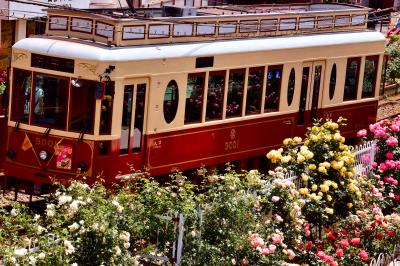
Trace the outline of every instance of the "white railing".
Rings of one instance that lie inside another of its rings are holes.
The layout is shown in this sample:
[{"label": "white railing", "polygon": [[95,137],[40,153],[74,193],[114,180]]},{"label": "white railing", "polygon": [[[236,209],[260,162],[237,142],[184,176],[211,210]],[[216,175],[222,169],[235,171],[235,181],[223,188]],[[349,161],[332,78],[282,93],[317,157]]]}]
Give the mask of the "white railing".
[{"label": "white railing", "polygon": [[392,253],[386,254],[380,253],[378,257],[377,258],[373,258],[369,265],[372,266],[395,266],[400,265],[400,262],[396,260],[400,252],[400,246],[399,248],[396,244]]},{"label": "white railing", "polygon": [[375,159],[375,155],[376,143],[375,141],[368,141],[361,145],[355,147],[355,161],[354,168],[355,166],[356,173],[363,175],[367,175],[370,171],[372,168],[372,163],[373,163]]}]

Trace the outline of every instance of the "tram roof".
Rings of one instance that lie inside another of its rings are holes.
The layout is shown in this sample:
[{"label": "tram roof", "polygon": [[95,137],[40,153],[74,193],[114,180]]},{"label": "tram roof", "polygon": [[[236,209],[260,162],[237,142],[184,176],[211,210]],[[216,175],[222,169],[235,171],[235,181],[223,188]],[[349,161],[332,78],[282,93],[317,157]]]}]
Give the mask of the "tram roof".
[{"label": "tram roof", "polygon": [[334,46],[341,45],[356,45],[361,43],[384,42],[385,38],[380,32],[364,31],[362,32],[328,33],[311,35],[278,37],[272,38],[260,38],[233,40],[226,40],[190,43],[136,46],[126,47],[112,47],[96,46],[92,44],[72,41],[67,39],[34,37],[20,40],[12,47],[14,48],[30,52],[74,59],[108,62],[119,62],[149,60],[185,57],[195,57],[208,56],[222,54],[230,54],[256,52],[270,50],[279,50]]},{"label": "tram roof", "polygon": [[369,9],[364,7],[344,4],[308,4],[276,5],[219,6],[213,7],[197,7],[166,6],[159,8],[144,8],[136,9],[134,13],[116,9],[111,10],[81,10],[62,8],[47,9],[48,17],[46,31],[46,35],[53,36],[77,38],[90,41],[105,46],[138,46],[152,44],[157,44],[202,42],[211,40],[242,39],[257,37],[296,35],[303,35],[328,32],[345,32],[364,31],[367,27]]}]

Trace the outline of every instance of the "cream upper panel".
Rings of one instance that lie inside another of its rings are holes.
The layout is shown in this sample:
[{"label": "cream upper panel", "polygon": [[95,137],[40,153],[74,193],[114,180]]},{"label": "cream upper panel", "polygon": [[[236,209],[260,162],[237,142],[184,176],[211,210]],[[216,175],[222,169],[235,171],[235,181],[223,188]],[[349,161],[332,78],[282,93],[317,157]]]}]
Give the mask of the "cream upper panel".
[{"label": "cream upper panel", "polygon": [[[295,61],[293,57],[307,60],[319,58],[334,57],[338,55],[354,54],[367,53],[373,51],[382,51],[385,44],[385,38],[381,33],[365,31],[364,32],[323,34],[291,37],[267,38],[240,40],[205,42],[184,44],[154,45],[135,47],[112,48],[98,47],[93,45],[65,40],[59,40],[44,38],[29,38],[21,40],[14,45],[14,52],[23,51],[74,59],[78,62],[91,62],[95,67],[100,63],[118,65],[122,63],[121,67],[116,67],[113,76],[140,75],[151,73],[168,73],[174,71],[190,71],[194,68],[193,57],[208,56],[215,55],[214,68],[223,67],[232,67],[232,61],[239,60],[233,63],[238,66],[245,64],[263,64],[269,60],[284,62],[288,59]],[[279,51],[280,53],[268,54],[274,58],[259,58],[259,52],[267,52]],[[190,64],[182,64],[186,58],[191,58]],[[129,63],[130,68],[126,69],[124,63]],[[244,57],[243,53],[252,53]],[[346,46],[344,50],[342,46]],[[301,53],[297,52],[301,49]]]}]

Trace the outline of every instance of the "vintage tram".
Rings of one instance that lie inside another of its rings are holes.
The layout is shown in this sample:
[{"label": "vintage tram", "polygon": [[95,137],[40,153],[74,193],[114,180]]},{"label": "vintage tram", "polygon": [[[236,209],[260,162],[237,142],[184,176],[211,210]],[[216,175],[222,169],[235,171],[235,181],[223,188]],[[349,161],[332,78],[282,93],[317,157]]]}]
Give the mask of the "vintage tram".
[{"label": "vintage tram", "polygon": [[139,10],[133,19],[112,11],[97,13],[64,9],[49,9],[46,35],[24,39],[14,44],[13,53],[7,155],[4,172],[9,180],[34,187],[37,193],[54,178],[66,182],[83,173],[91,183],[96,176],[103,176],[107,182],[114,182],[132,172],[132,168],[139,170],[145,169],[155,176],[167,174],[178,169],[183,171],[204,166],[212,167],[228,161],[236,161],[243,167],[255,167],[270,149],[279,145],[283,138],[303,134],[314,118],[344,116],[350,120],[343,133],[350,137],[376,119],[380,80],[385,42],[384,35],[366,29],[368,10],[357,6],[334,4],[306,4],[294,6],[255,6],[184,8],[179,12],[188,16],[174,17],[168,16],[168,12],[176,12],[177,8]]}]

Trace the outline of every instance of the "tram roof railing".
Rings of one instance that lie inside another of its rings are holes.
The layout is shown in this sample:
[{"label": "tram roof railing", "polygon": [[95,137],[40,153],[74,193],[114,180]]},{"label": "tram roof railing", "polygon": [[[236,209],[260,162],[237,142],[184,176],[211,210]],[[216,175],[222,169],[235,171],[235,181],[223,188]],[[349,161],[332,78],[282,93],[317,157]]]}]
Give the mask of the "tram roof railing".
[{"label": "tram roof railing", "polygon": [[87,10],[80,10],[64,8],[54,8],[48,9],[48,20],[46,30],[46,35],[86,40],[110,46],[124,46],[204,41],[277,36],[310,34],[330,32],[358,31],[367,29],[368,13],[369,9],[364,7],[340,4],[300,4],[296,5],[265,5],[243,6],[212,6],[196,8],[191,7],[166,6],[158,8],[137,9],[133,16],[124,11],[116,10],[105,10],[95,12]]}]

